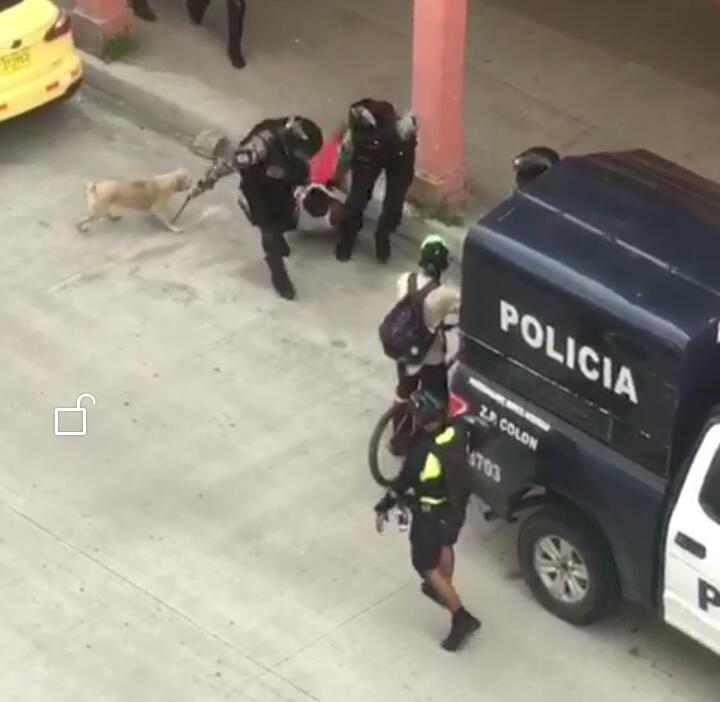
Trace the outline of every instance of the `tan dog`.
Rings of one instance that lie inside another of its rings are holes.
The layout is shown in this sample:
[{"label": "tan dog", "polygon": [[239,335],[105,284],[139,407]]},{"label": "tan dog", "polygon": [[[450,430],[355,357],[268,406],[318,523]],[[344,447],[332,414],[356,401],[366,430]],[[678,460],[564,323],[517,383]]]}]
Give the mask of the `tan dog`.
[{"label": "tan dog", "polygon": [[87,231],[87,223],[106,217],[114,221],[121,218],[121,208],[140,210],[154,214],[169,230],[179,234],[182,230],[171,224],[167,216],[166,207],[173,194],[189,190],[192,184],[191,176],[183,169],[178,169],[169,173],[153,177],[126,182],[120,181],[109,181],[91,182],[86,185],[87,205],[87,214],[76,226],[82,232]]}]

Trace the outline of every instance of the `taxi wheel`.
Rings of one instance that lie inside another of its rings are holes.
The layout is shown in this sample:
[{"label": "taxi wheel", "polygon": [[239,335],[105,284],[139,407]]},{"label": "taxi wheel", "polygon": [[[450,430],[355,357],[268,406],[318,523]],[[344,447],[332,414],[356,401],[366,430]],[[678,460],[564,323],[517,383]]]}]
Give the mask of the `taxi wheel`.
[{"label": "taxi wheel", "polygon": [[543,607],[558,617],[575,625],[586,625],[598,620],[609,614],[619,601],[619,588],[616,568],[608,548],[595,531],[581,516],[559,506],[549,506],[540,510],[528,518],[522,526],[518,538],[518,551],[522,573],[533,594]]}]

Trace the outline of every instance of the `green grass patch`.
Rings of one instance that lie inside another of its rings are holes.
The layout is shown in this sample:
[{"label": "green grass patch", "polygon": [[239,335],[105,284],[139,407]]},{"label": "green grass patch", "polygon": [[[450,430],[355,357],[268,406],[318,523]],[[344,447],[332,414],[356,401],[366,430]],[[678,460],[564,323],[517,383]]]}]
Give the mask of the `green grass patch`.
[{"label": "green grass patch", "polygon": [[140,45],[138,39],[133,35],[129,33],[122,33],[108,38],[105,43],[102,50],[101,57],[104,61],[109,63],[119,61],[136,53],[139,49]]},{"label": "green grass patch", "polygon": [[466,222],[460,213],[452,207],[446,203],[430,204],[432,203],[420,203],[416,202],[414,205],[419,216],[424,219],[430,219],[439,221],[449,226],[461,226]]}]

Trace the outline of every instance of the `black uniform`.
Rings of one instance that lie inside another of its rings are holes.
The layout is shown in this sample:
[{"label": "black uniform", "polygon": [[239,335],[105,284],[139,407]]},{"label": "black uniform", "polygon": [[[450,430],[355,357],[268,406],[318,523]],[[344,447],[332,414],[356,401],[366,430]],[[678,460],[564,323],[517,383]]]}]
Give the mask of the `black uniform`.
[{"label": "black uniform", "polygon": [[390,255],[390,236],[400,224],[406,195],[414,177],[416,144],[416,125],[413,117],[399,118],[393,105],[386,101],[367,98],[351,104],[348,130],[344,145],[350,154],[351,186],[339,228],[340,236],[336,251],[337,260],[346,261],[350,259],[358,233],[362,229],[364,212],[372,196],[375,184],[381,173],[386,172],[386,191],[375,235],[377,259],[385,263]]},{"label": "black uniform", "polygon": [[307,183],[309,175],[308,161],[322,146],[321,131],[314,122],[305,118],[290,118],[267,119],[254,127],[240,143],[231,162],[221,162],[214,167],[199,185],[201,190],[212,187],[218,179],[236,170],[241,175],[240,188],[247,205],[241,200],[240,204],[252,224],[260,229],[263,248],[274,288],[285,299],[295,298],[295,289],[288,276],[283,259],[291,253],[283,234],[297,227],[298,214],[294,193],[296,187]]}]

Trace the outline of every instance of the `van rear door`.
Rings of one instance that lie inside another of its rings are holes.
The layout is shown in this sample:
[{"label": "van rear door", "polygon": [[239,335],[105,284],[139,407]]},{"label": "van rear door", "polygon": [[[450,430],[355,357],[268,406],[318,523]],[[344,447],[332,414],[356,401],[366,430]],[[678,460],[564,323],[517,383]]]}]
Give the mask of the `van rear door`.
[{"label": "van rear door", "polygon": [[707,429],[691,462],[683,485],[669,521],[666,540],[663,602],[664,620],[720,655],[720,416]]}]

